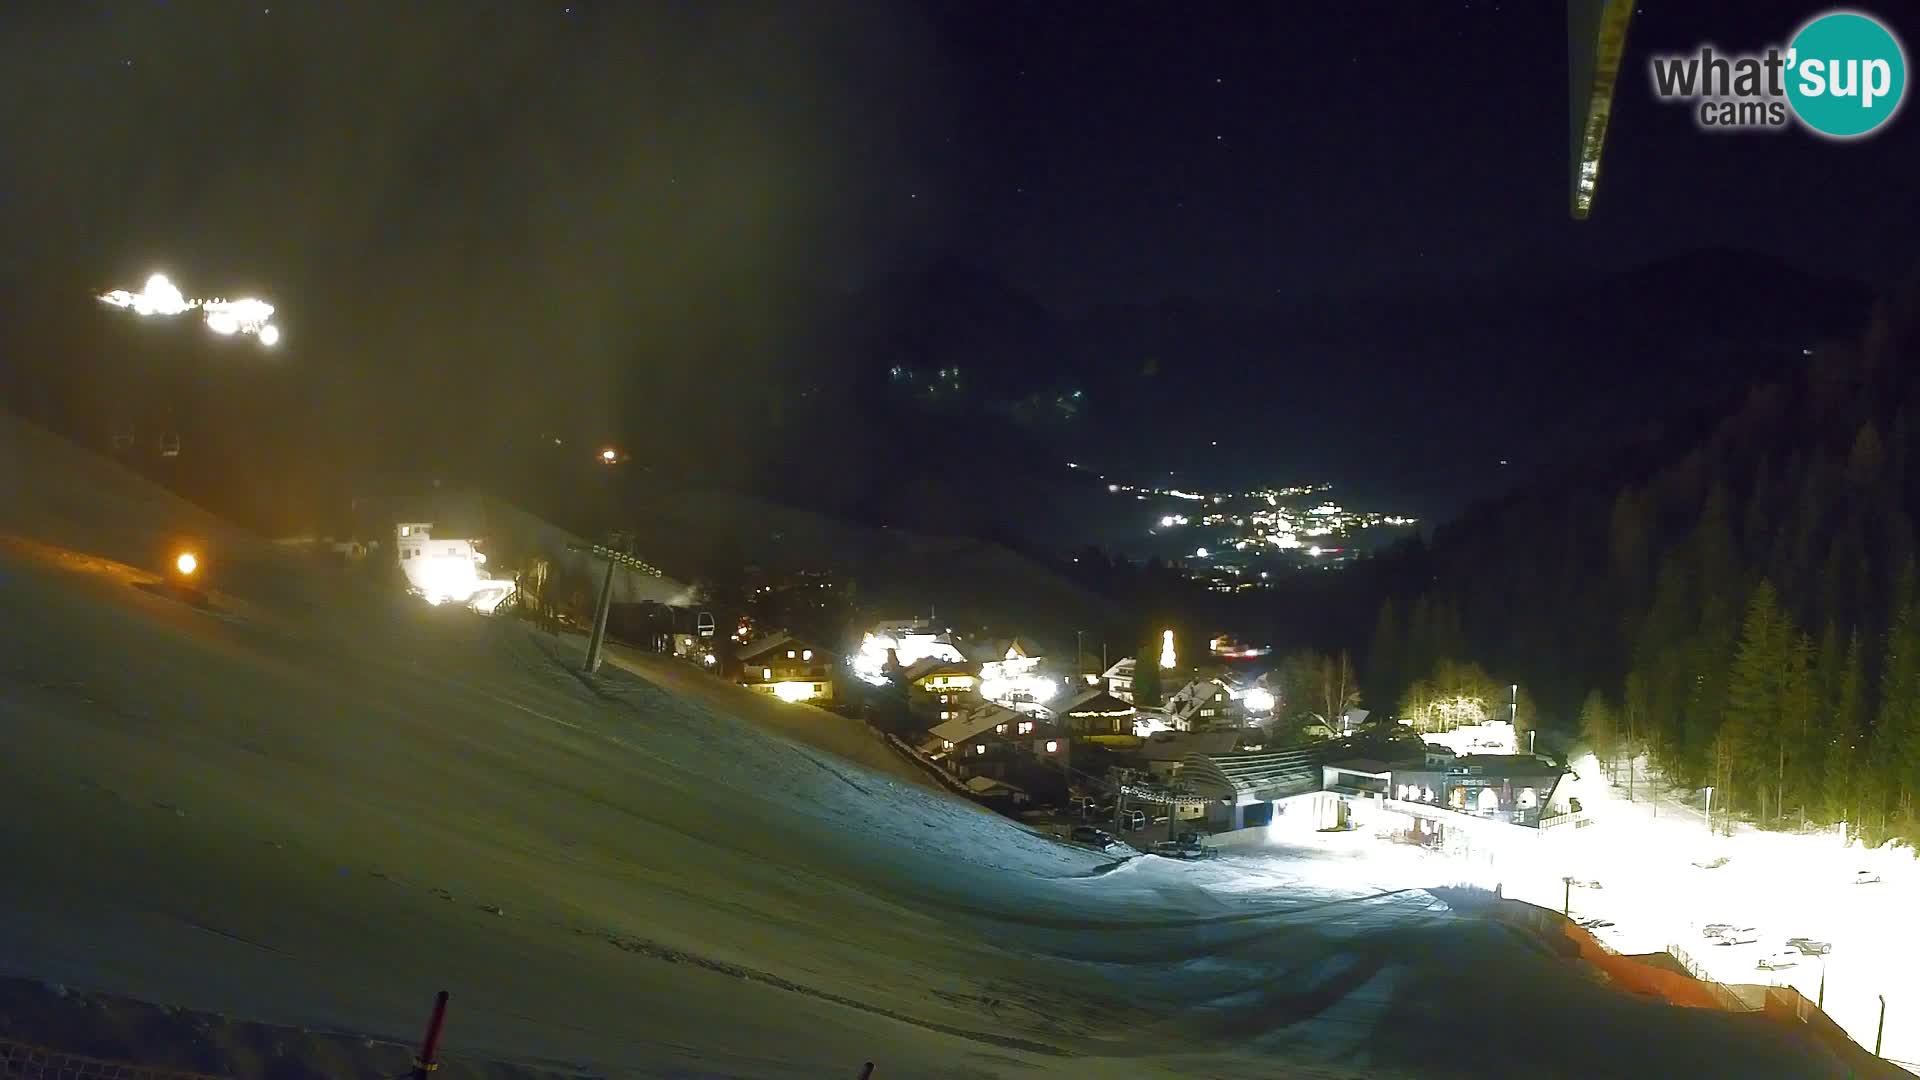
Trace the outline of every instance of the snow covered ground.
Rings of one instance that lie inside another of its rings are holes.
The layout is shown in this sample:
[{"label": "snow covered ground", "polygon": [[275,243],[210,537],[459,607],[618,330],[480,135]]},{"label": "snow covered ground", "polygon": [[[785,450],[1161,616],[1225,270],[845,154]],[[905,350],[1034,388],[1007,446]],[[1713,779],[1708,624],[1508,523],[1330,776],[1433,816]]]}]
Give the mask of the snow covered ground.
[{"label": "snow covered ground", "polygon": [[[1817,1001],[1825,974],[1824,1009],[1863,1046],[1873,1048],[1882,994],[1887,1006],[1883,1053],[1895,1061],[1920,1062],[1920,994],[1913,993],[1913,973],[1920,968],[1920,936],[1913,932],[1914,913],[1920,910],[1920,868],[1907,848],[1866,851],[1834,832],[1804,835],[1768,832],[1737,824],[1731,837],[1708,832],[1703,796],[1681,799],[1662,787],[1656,810],[1643,758],[1636,773],[1635,798],[1629,802],[1624,765],[1611,786],[1591,758],[1579,763],[1583,804],[1596,824],[1578,831],[1566,849],[1547,859],[1505,858],[1498,872],[1508,895],[1557,909],[1569,899],[1573,917],[1612,922],[1593,931],[1603,942],[1623,953],[1653,952],[1677,945],[1714,979],[1723,983],[1790,985]],[[1719,945],[1702,930],[1715,922],[1758,931],[1752,944]],[[1828,943],[1833,950],[1825,957],[1783,954],[1795,936]],[[1600,883],[1598,890],[1579,883],[1568,893],[1561,876]],[[1759,968],[1761,958],[1794,964],[1783,971]],[[1855,884],[1862,869],[1881,880]]]},{"label": "snow covered ground", "polygon": [[[773,715],[745,692],[631,658],[590,680],[576,675],[580,642],[370,591],[303,564],[32,428],[0,422],[0,971],[274,1023],[408,1037],[433,989],[453,991],[448,1049],[526,1061],[575,1062],[612,1075],[850,1076],[871,1059],[878,1077],[1406,1075],[1835,1076],[1830,1057],[1755,1018],[1652,1006],[1591,983],[1564,960],[1430,891],[1457,880],[1437,860],[1354,837],[1309,837],[1192,865],[1147,857],[1121,863],[1053,841],[925,786],[845,721],[805,708]],[[171,544],[186,535],[203,550],[216,606],[202,612],[145,587]]]}]

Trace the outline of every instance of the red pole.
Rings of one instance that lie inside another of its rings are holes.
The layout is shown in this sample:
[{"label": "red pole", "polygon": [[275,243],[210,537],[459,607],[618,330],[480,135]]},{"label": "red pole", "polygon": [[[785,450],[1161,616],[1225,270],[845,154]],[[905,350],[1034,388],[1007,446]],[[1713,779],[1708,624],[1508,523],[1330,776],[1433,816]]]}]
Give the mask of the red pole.
[{"label": "red pole", "polygon": [[439,1068],[435,1058],[441,1037],[449,995],[444,989],[437,994],[433,1011],[421,1047],[410,1074],[410,1080],[427,1080],[431,1072]]}]

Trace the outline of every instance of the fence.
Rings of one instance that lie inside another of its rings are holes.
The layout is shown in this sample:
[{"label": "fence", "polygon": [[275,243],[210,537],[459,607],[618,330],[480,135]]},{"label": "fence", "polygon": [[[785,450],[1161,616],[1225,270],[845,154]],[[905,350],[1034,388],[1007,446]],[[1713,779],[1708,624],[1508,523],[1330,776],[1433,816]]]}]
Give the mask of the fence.
[{"label": "fence", "polygon": [[221,1080],[208,1074],[176,1070],[98,1059],[33,1045],[0,1039],[0,1077],[28,1080]]},{"label": "fence", "polygon": [[1752,1002],[1733,989],[1713,978],[1695,958],[1678,944],[1669,944],[1665,950],[1678,961],[1692,977],[1706,987],[1723,1009],[1734,1012],[1755,1011],[1762,1007]]},{"label": "fence", "polygon": [[939,765],[895,735],[873,726],[874,731],[879,734],[899,753],[908,760],[917,765],[933,779],[952,792],[968,797],[972,793],[959,781]]}]

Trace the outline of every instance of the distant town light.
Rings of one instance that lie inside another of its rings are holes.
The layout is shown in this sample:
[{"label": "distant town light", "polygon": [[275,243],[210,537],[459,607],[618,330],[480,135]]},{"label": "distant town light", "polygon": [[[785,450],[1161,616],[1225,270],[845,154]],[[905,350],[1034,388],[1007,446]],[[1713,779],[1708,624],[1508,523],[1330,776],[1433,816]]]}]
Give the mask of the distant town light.
[{"label": "distant town light", "polygon": [[1174,635],[1171,629],[1163,630],[1162,647],[1160,665],[1163,669],[1170,669],[1175,667],[1177,663],[1174,642]]},{"label": "distant town light", "polygon": [[191,576],[196,572],[198,565],[196,556],[190,552],[181,552],[175,560],[175,568],[182,576]]},{"label": "distant town light", "polygon": [[618,458],[618,452],[612,448],[606,448],[601,451],[600,458],[605,464],[613,464],[617,462]]}]

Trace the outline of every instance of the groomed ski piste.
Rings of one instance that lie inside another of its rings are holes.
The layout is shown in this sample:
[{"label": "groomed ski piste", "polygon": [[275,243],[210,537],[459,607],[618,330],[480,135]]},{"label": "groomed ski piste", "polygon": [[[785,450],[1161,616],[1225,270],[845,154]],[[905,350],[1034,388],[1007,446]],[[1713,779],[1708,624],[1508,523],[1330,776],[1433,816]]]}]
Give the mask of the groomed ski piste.
[{"label": "groomed ski piste", "polygon": [[[596,678],[579,676],[579,639],[426,605],[308,565],[43,430],[4,416],[0,432],[0,973],[252,1021],[406,1040],[438,988],[454,995],[444,1049],[467,1059],[560,1063],[592,1075],[790,1077],[891,1077],[1844,1076],[1824,1047],[1759,1017],[1671,1007],[1620,993],[1511,927],[1440,899],[1457,884],[1429,857],[1316,837],[1199,863],[1108,856],[1062,844],[937,790],[854,720],[763,700],[672,663],[623,654]],[[204,550],[213,604],[201,610],[151,589],[166,550],[186,537]]]}]

